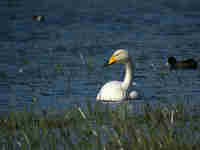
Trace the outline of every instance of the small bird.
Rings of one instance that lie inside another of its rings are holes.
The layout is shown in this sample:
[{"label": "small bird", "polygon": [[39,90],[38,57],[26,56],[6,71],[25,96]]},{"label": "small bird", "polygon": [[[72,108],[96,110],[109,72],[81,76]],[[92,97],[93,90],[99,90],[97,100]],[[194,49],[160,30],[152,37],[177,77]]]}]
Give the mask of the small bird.
[{"label": "small bird", "polygon": [[169,57],[168,60],[167,64],[170,68],[171,70],[176,69],[197,69],[198,65],[197,61],[193,60],[195,59],[190,59],[177,61],[175,57]]},{"label": "small bird", "polygon": [[109,61],[103,66],[108,66],[117,63],[126,65],[125,66],[125,76],[123,81],[111,81],[107,83],[102,87],[97,95],[96,99],[98,100],[109,101],[118,101],[137,98],[138,94],[136,91],[133,91],[129,93],[127,93],[128,89],[130,86],[132,82],[133,72],[133,66],[131,58],[128,54],[128,51],[123,49],[118,49],[120,50],[116,50],[110,58]]},{"label": "small bird", "polygon": [[36,15],[32,16],[32,19],[36,21],[41,22],[45,20],[45,17],[40,15]]}]

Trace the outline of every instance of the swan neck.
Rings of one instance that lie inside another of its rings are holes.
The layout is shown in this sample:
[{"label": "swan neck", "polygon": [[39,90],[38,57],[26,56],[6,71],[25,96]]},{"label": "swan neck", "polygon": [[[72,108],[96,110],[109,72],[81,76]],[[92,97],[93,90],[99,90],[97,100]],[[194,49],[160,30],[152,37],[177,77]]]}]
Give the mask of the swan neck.
[{"label": "swan neck", "polygon": [[133,67],[131,59],[129,57],[129,61],[128,59],[127,63],[125,63],[125,75],[124,80],[122,84],[122,88],[125,90],[127,90],[129,87],[132,81],[132,68],[133,70],[132,66]]}]

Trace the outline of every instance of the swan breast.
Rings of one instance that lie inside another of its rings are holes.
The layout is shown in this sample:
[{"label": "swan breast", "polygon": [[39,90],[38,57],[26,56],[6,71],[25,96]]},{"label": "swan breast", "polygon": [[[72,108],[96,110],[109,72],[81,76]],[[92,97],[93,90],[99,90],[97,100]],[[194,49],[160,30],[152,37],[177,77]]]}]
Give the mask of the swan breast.
[{"label": "swan breast", "polygon": [[127,95],[126,90],[123,89],[121,85],[122,85],[122,82],[120,81],[111,81],[107,83],[102,87],[97,95],[97,98],[95,99],[100,100],[116,101],[120,101],[123,100],[127,98]]}]

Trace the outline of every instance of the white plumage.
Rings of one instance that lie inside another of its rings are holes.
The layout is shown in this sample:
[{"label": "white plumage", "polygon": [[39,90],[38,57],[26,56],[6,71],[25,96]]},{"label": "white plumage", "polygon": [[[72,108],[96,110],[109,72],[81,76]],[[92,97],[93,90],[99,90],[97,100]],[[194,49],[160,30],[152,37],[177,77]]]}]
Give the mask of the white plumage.
[{"label": "white plumage", "polygon": [[109,65],[116,63],[124,64],[125,66],[125,76],[123,81],[111,81],[107,83],[102,87],[97,95],[96,99],[98,100],[111,101],[119,101],[127,99],[133,99],[137,97],[138,95],[136,91],[133,91],[128,94],[127,91],[132,81],[132,71],[133,67],[131,59],[128,54],[128,51],[121,49],[117,50],[116,50],[109,60],[106,66]]},{"label": "white plumage", "polygon": [[101,89],[97,96],[97,100],[106,100],[115,101],[119,101],[125,98],[126,96],[126,91],[122,89],[121,84],[123,83],[119,81],[111,81],[107,83],[101,88]]}]

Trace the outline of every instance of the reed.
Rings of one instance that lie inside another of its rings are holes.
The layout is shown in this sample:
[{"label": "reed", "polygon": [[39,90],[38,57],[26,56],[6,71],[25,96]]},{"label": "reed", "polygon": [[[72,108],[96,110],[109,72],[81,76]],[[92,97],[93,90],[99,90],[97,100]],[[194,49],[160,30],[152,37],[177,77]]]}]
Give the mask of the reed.
[{"label": "reed", "polygon": [[199,126],[200,116],[185,111],[185,106],[158,106],[154,108],[148,105],[144,105],[144,112],[139,114],[132,111],[129,106],[130,104],[124,104],[113,107],[109,104],[92,104],[88,102],[86,107],[83,108],[74,106],[73,108],[64,111],[62,114],[53,116],[48,114],[49,112],[38,114],[32,111],[12,112],[8,115],[0,116],[0,149],[8,150],[15,149],[34,150],[39,149],[66,150],[73,149],[71,150],[84,149],[95,149],[99,150],[106,149],[112,150],[116,149],[123,150],[128,150],[132,149],[137,150],[147,150],[151,149],[158,150],[178,149],[185,150],[192,150],[200,148],[200,128]]}]

